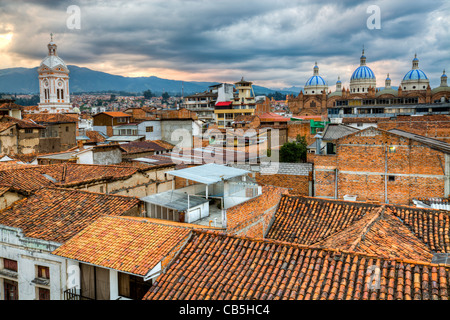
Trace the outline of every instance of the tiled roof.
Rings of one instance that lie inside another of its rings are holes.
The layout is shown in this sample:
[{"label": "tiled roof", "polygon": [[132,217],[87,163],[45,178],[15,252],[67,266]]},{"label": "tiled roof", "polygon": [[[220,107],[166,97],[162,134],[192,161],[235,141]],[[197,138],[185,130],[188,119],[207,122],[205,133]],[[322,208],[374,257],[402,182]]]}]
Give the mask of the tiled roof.
[{"label": "tiled roof", "polygon": [[108,165],[87,165],[71,163],[60,163],[50,165],[32,166],[25,168],[20,168],[0,171],[0,178],[3,184],[7,184],[23,190],[29,191],[38,189],[42,187],[61,186],[67,187],[92,182],[104,180],[127,179],[137,172],[140,169],[131,167]]},{"label": "tiled roof", "polygon": [[136,141],[125,144],[121,144],[120,147],[125,153],[137,153],[149,151],[164,151],[171,150],[175,147],[172,144],[165,142],[161,140],[156,140],[152,141],[148,140],[149,141]]},{"label": "tiled roof", "polygon": [[24,110],[25,108],[26,107],[17,104],[11,101],[10,102],[6,102],[0,103],[0,110]]},{"label": "tiled roof", "polygon": [[155,223],[153,219],[120,217],[101,217],[67,242],[56,250],[53,254],[71,259],[142,276],[146,275],[188,237],[191,233],[191,229]]},{"label": "tiled roof", "polygon": [[14,203],[12,206],[0,211],[0,224],[22,229],[26,237],[34,238],[61,243],[63,243],[82,230],[91,223],[103,215],[120,216],[137,206],[140,202],[137,198],[102,194],[69,189],[44,188],[39,190],[29,197]]},{"label": "tiled roof", "polygon": [[72,116],[55,113],[33,113],[29,114],[25,114],[23,119],[32,120],[37,123],[49,124],[66,123],[75,123],[78,121]]},{"label": "tiled roof", "polygon": [[[333,250],[326,250],[273,241],[248,239],[209,232],[193,231],[193,235],[163,274],[159,276],[145,296],[144,300],[309,300],[407,300],[411,299],[424,300],[448,300],[449,290],[450,268],[434,264],[380,258],[367,255]],[[379,269],[379,287],[375,287],[377,283],[377,277],[370,274]]]},{"label": "tiled roof", "polygon": [[367,213],[364,217],[347,228],[314,245],[314,247],[340,249],[340,250],[361,252],[380,257],[405,259],[428,262],[432,262],[433,254],[429,248],[411,232],[412,231],[388,210],[383,207],[378,207]]},{"label": "tiled roof", "polygon": [[102,113],[112,117],[130,117],[132,116],[128,114],[123,112],[104,112]]},{"label": "tiled roof", "polygon": [[13,126],[15,126],[15,123],[9,122],[0,122],[0,132],[2,132],[8,129]]},{"label": "tiled roof", "polygon": [[[0,117],[0,127],[2,123],[6,123],[12,125],[17,124],[18,128],[23,129],[31,128],[30,129],[36,128],[41,129],[45,129],[45,127],[41,125],[35,123],[31,121],[17,119],[17,118],[12,117],[4,115]],[[0,131],[2,131],[1,128]]]},{"label": "tiled roof", "polygon": [[87,141],[87,143],[96,143],[103,142],[107,139],[104,136],[97,131],[86,131],[85,134],[90,140]]},{"label": "tiled roof", "polygon": [[442,253],[450,253],[450,212],[441,210],[417,208],[405,206],[399,206],[387,205],[386,207],[407,226],[414,232],[415,236],[425,243],[433,252]]},{"label": "tiled roof", "polygon": [[365,214],[373,209],[376,205],[355,203],[339,201],[334,201],[305,197],[297,197],[283,196],[280,202],[279,207],[275,215],[273,223],[266,236],[267,238],[276,240],[308,245],[321,241],[333,234],[346,228],[356,221],[362,218]]}]

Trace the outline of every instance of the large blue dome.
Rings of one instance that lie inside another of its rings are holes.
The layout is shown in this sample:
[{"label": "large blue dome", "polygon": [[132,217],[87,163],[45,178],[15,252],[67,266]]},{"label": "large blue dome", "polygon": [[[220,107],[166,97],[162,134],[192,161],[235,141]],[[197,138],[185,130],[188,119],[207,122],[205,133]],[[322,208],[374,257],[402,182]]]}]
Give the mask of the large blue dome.
[{"label": "large blue dome", "polygon": [[407,73],[403,79],[404,81],[411,80],[428,80],[427,76],[426,75],[422,70],[418,69],[413,69]]},{"label": "large blue dome", "polygon": [[376,79],[374,74],[372,70],[368,67],[363,65],[357,68],[352,75],[351,80],[370,79]]},{"label": "large blue dome", "polygon": [[320,76],[313,76],[306,82],[305,86],[318,86],[316,85],[322,86],[326,86],[326,83],[324,79]]}]

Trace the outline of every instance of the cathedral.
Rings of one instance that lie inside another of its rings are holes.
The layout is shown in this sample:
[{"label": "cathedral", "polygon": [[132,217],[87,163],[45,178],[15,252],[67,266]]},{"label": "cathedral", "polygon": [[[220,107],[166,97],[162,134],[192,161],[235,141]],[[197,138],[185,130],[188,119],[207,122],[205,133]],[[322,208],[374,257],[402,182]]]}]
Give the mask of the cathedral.
[{"label": "cathedral", "polygon": [[375,74],[367,64],[367,60],[364,49],[360,61],[360,65],[351,75],[349,88],[344,88],[339,77],[336,83],[336,92],[329,92],[327,82],[319,75],[319,68],[316,61],[313,71],[313,75],[306,83],[303,90],[296,98],[292,95],[288,97],[288,104],[292,113],[297,116],[320,116],[329,118],[347,116],[380,116],[392,114],[409,114],[443,112],[450,112],[450,89],[447,83],[447,76],[444,69],[439,87],[431,89],[429,80],[424,71],[419,68],[419,60],[416,54],[412,62],[412,69],[407,72],[396,90],[391,87],[392,82],[388,74],[386,78],[384,88],[377,89]]},{"label": "cathedral", "polygon": [[38,69],[39,77],[40,99],[39,108],[39,112],[58,113],[71,112],[72,106],[70,102],[69,85],[69,70],[65,63],[57,54],[57,46],[53,41],[53,35],[49,44],[48,45],[48,55],[41,63]]}]

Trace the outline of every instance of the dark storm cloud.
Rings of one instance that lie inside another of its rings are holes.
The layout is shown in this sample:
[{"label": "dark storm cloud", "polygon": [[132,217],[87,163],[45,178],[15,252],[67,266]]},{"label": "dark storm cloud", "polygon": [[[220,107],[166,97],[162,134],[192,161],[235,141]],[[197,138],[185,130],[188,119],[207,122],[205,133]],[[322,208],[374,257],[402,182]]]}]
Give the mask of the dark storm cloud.
[{"label": "dark storm cloud", "polygon": [[[106,62],[117,67],[128,66],[137,69],[163,68],[195,73],[215,71],[218,81],[239,77],[244,73],[255,81],[271,81],[284,82],[286,86],[303,84],[311,74],[314,61],[327,66],[320,69],[332,86],[339,74],[344,78],[350,78],[349,69],[357,66],[363,44],[370,62],[399,61],[388,65],[399,69],[381,71],[399,76],[407,72],[414,52],[418,52],[421,57],[421,66],[436,77],[445,66],[449,70],[450,36],[448,20],[438,20],[442,17],[448,17],[449,5],[444,1],[300,1],[278,1],[270,0],[248,1],[222,0],[85,1],[3,1],[0,5],[1,22],[0,33],[9,25],[14,27],[14,38],[10,49],[12,53],[25,57],[39,60],[45,55],[49,32],[54,32],[61,54],[69,64],[88,65]],[[67,7],[74,4],[81,8],[81,30],[68,30],[66,26]],[[366,12],[369,5],[377,5],[381,8],[382,30],[369,30],[365,25],[370,14]]]}]

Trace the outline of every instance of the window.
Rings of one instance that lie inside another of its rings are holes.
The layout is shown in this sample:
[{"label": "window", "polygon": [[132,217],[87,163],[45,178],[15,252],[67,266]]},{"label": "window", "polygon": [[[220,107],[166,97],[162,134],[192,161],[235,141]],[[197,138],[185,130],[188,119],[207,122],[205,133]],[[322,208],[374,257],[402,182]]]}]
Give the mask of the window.
[{"label": "window", "polygon": [[38,278],[50,279],[50,274],[49,267],[41,266],[37,266],[37,274]]},{"label": "window", "polygon": [[28,134],[33,133],[33,129],[28,129],[30,128],[26,129],[25,128],[25,133]]},{"label": "window", "polygon": [[357,123],[357,127],[363,127],[363,123]]},{"label": "window", "polygon": [[3,265],[4,269],[17,272],[18,270],[18,266],[17,261],[8,259],[4,258],[6,259],[3,259]]},{"label": "window", "polygon": [[150,127],[146,127],[146,132],[153,132],[153,126],[148,126]]},{"label": "window", "polygon": [[67,125],[65,129],[66,131],[67,133],[69,131],[69,127]]},{"label": "window", "polygon": [[395,176],[389,176],[389,182],[395,182]]},{"label": "window", "polygon": [[150,281],[145,282],[142,277],[139,277],[122,273],[119,273],[118,277],[119,287],[119,295],[123,297],[129,298],[135,300],[141,300],[151,287],[152,282]]},{"label": "window", "polygon": [[396,147],[395,146],[391,146],[390,148],[389,146],[389,153],[395,153],[396,151]]},{"label": "window", "polygon": [[38,288],[38,300],[50,300],[50,290],[48,289],[42,288]]}]

